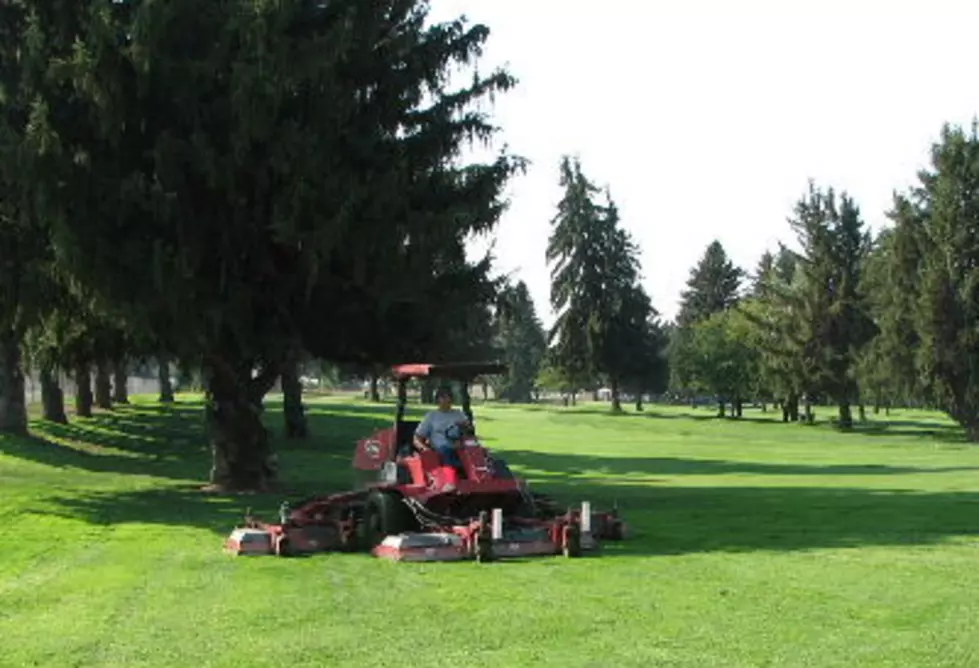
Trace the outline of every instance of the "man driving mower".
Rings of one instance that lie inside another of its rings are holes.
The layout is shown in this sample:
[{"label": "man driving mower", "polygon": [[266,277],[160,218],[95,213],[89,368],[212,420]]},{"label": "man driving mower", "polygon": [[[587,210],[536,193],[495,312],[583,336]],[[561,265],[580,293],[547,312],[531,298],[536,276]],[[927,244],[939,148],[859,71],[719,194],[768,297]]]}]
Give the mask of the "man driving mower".
[{"label": "man driving mower", "polygon": [[451,388],[443,386],[436,391],[436,402],[438,407],[426,414],[415,431],[414,444],[419,450],[434,449],[440,456],[444,464],[459,469],[463,468],[457,452],[460,442],[458,435],[449,435],[454,430],[472,431],[472,424],[466,414],[452,406],[453,398]]}]

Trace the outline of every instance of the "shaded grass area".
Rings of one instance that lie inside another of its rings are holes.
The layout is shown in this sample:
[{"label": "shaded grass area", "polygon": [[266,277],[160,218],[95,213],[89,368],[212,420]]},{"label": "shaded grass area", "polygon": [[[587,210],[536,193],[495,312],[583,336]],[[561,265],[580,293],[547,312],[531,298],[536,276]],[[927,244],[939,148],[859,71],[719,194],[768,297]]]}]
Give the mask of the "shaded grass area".
[{"label": "shaded grass area", "polygon": [[[477,407],[477,422],[486,442],[535,486],[571,503],[585,498],[605,507],[617,502],[636,531],[632,541],[607,545],[601,558],[576,561],[553,559],[479,566],[474,564],[394,565],[359,555],[325,555],[306,560],[234,559],[220,553],[220,541],[248,507],[273,518],[281,499],[347,488],[354,440],[391,422],[392,407],[339,398],[313,399],[308,410],[313,437],[300,443],[277,440],[288,490],[281,495],[207,495],[197,491],[208,470],[208,448],[199,404],[187,398],[167,408],[144,401],[65,426],[35,422],[33,439],[0,439],[0,505],[15,536],[0,564],[0,665],[84,666],[473,665],[784,665],[971,665],[978,642],[972,589],[979,584],[976,539],[979,535],[979,449],[963,444],[957,429],[934,414],[903,413],[870,422],[847,435],[826,426],[781,425],[773,414],[749,413],[742,422],[714,419],[708,412],[656,407],[643,414],[607,415],[594,405],[568,408]],[[281,434],[280,403],[267,401],[267,425]]]}]

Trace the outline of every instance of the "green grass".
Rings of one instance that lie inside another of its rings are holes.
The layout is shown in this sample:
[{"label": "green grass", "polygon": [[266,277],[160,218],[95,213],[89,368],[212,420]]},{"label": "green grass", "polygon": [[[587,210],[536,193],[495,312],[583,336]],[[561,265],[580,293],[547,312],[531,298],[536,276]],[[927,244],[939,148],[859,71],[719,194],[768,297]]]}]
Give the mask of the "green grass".
[{"label": "green grass", "polygon": [[[637,534],[628,543],[607,545],[601,557],[573,560],[558,558],[489,564],[392,564],[361,555],[333,554],[298,560],[236,559],[222,553],[221,542],[247,506],[274,518],[279,496],[217,497],[197,492],[209,466],[199,407],[187,399],[169,410],[144,402],[62,427],[35,422],[33,440],[0,439],[0,510],[6,522],[0,564],[0,666],[118,666],[520,666],[966,666],[979,664],[979,567],[979,448],[962,443],[958,431],[936,416],[898,412],[846,435],[824,426],[781,425],[756,412],[741,423],[709,419],[710,412],[655,408],[644,415],[607,416],[594,409],[528,409],[489,406],[476,412],[485,439],[537,487],[574,503],[584,498],[606,507],[616,500]],[[295,493],[342,489],[349,481],[352,440],[390,419],[391,407],[320,398],[309,406],[314,438],[301,444],[279,444],[287,483]],[[280,433],[281,414],[270,401],[268,423]]]}]

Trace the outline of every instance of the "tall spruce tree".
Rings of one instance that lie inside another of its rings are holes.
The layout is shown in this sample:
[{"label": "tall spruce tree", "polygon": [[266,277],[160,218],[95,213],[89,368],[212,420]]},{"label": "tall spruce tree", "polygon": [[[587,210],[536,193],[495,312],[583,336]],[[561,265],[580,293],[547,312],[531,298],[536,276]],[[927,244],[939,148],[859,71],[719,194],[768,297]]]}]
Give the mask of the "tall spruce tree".
[{"label": "tall spruce tree", "polygon": [[597,239],[602,213],[594,199],[600,190],[583,175],[579,160],[564,156],[560,164],[560,184],[564,192],[551,223],[552,231],[546,251],[546,260],[551,266],[551,306],[557,316],[548,338],[552,348],[548,362],[574,390],[582,388],[594,378],[597,371],[592,338],[589,334],[592,316],[603,296],[601,288],[603,279],[598,253],[600,247]]},{"label": "tall spruce tree", "polygon": [[800,315],[799,356],[803,364],[804,381],[809,394],[825,393],[839,405],[839,427],[850,428],[853,422],[851,404],[857,400],[856,361],[862,349],[875,333],[865,297],[861,291],[861,271],[870,248],[869,238],[856,205],[845,192],[838,199],[834,189],[819,190],[811,181],[807,194],[798,201],[790,226],[796,233],[802,251],[797,256]]},{"label": "tall spruce tree", "polygon": [[47,55],[41,34],[42,21],[26,2],[0,2],[0,433],[26,434],[28,427],[25,387],[23,340],[29,329],[35,326],[43,315],[51,261],[49,231],[44,219],[40,192],[36,185],[41,167],[34,158],[37,148],[46,141],[44,134],[30,131],[44,110],[38,99],[46,66]]},{"label": "tall spruce tree", "polygon": [[[379,285],[387,285],[396,298],[413,275],[390,270],[431,266],[446,245],[467,234],[492,229],[503,207],[502,191],[519,162],[504,153],[488,164],[464,164],[458,156],[468,140],[488,140],[497,132],[479,103],[514,84],[508,73],[498,70],[454,88],[446,74],[455,66],[473,63],[489,36],[488,28],[458,20],[430,25],[427,1],[254,3],[241,0],[214,4],[178,0],[166,3],[78,3],[74,11],[85,19],[76,38],[60,44],[68,60],[52,62],[52,74],[65,83],[49,90],[47,126],[60,140],[48,154],[61,168],[49,182],[62,261],[78,279],[90,285],[125,318],[155,325],[176,356],[194,360],[204,371],[213,454],[211,481],[218,488],[261,489],[276,478],[276,459],[261,420],[262,397],[275,380],[298,337],[308,350],[327,341],[347,353],[353,331],[340,316],[316,332],[304,327],[310,312],[331,312],[349,297],[383,298]],[[416,311],[404,322],[428,324]],[[84,215],[67,215],[89,206]]]},{"label": "tall spruce tree", "polygon": [[922,259],[919,241],[925,219],[922,211],[904,196],[895,194],[893,206],[888,214],[893,226],[881,239],[879,245],[880,282],[872,287],[877,306],[877,324],[880,331],[876,341],[883,374],[892,396],[903,403],[923,398],[923,389],[917,359],[921,341],[915,316],[921,285],[920,266]]},{"label": "tall spruce tree", "polygon": [[[558,339],[554,359],[565,378],[607,378],[611,389],[613,411],[621,411],[620,390],[633,362],[629,353],[642,347],[642,334],[653,309],[639,286],[638,250],[628,233],[621,227],[618,207],[606,189],[604,204],[594,202],[598,190],[583,173],[579,162],[565,158],[561,165],[561,182],[566,194],[559,204],[547,253],[547,260],[555,264],[552,274],[552,304],[559,317],[551,336]],[[583,336],[572,330],[584,324]]]},{"label": "tall spruce tree", "polygon": [[[930,168],[919,173],[919,184],[904,198],[899,198],[892,216],[895,223],[895,250],[892,267],[895,279],[914,296],[914,329],[919,340],[917,361],[929,394],[952,418],[962,425],[971,441],[979,442],[979,287],[979,129],[975,120],[970,129],[944,126],[939,141],[932,146]],[[891,323],[883,329],[892,336]]]},{"label": "tall spruce tree", "polygon": [[739,304],[738,310],[754,328],[749,335],[753,346],[761,352],[759,363],[759,382],[764,394],[770,394],[781,407],[783,423],[798,421],[800,398],[807,388],[804,357],[800,353],[805,347],[803,327],[803,305],[796,273],[797,259],[795,253],[781,244],[772,265],[757,283],[758,296]]}]

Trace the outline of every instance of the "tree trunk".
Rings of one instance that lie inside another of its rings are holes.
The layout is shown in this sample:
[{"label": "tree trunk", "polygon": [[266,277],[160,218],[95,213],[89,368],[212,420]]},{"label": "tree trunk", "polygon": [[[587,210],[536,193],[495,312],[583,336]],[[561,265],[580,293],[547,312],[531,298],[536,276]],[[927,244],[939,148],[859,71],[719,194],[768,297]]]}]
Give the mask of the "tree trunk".
[{"label": "tree trunk", "polygon": [[644,400],[642,392],[637,392],[636,396],[635,407],[636,412],[644,412]]},{"label": "tree trunk", "polygon": [[888,403],[884,408],[886,418],[890,416],[890,406]]},{"label": "tree trunk", "polygon": [[128,367],[125,359],[114,362],[112,372],[113,378],[112,397],[112,401],[117,404],[129,404],[128,393]]},{"label": "tree trunk", "polygon": [[0,433],[23,435],[28,434],[28,425],[25,380],[22,365],[22,356],[20,338],[15,331],[9,330],[0,335]]},{"label": "tree trunk", "polygon": [[100,409],[107,410],[112,410],[112,403],[111,399],[112,391],[111,381],[108,363],[103,360],[98,360],[96,364],[95,389],[95,406]]},{"label": "tree trunk", "polygon": [[611,400],[611,411],[614,413],[621,413],[622,411],[621,401],[619,393],[619,385],[618,380],[612,378],[610,382]]},{"label": "tree trunk", "polygon": [[718,418],[724,418],[726,415],[726,405],[723,400],[718,402],[717,415]]},{"label": "tree trunk", "polygon": [[850,402],[846,400],[840,402],[839,407],[839,421],[838,425],[840,429],[847,430],[852,429],[853,425],[853,417]]},{"label": "tree trunk", "polygon": [[484,402],[488,401],[488,383],[484,380],[481,384],[481,389]]},{"label": "tree trunk", "polygon": [[571,392],[570,396],[571,400],[571,406],[577,406],[576,401],[577,401],[576,397],[577,393],[575,392]]},{"label": "tree trunk", "polygon": [[814,418],[813,407],[810,395],[805,393],[803,400],[804,408],[804,424],[810,425],[814,424]]},{"label": "tree trunk", "polygon": [[797,394],[791,393],[787,397],[782,404],[783,422],[795,422],[799,421],[799,397]]},{"label": "tree trunk", "polygon": [[966,432],[967,440],[972,443],[979,443],[979,422],[972,422],[963,426]]},{"label": "tree trunk", "polygon": [[174,394],[172,385],[170,381],[170,364],[169,355],[162,353],[157,357],[158,367],[159,397],[159,403],[174,403]]},{"label": "tree trunk", "polygon": [[378,403],[381,401],[378,389],[378,375],[376,371],[372,369],[370,374],[369,395],[370,402]]},{"label": "tree trunk", "polygon": [[268,433],[261,420],[263,393],[255,390],[255,381],[250,379],[250,374],[237,374],[232,370],[239,365],[231,365],[218,358],[206,366],[206,391],[207,401],[206,416],[211,438],[212,460],[210,479],[212,489],[231,491],[267,491],[278,475],[276,458],[271,449]]},{"label": "tree trunk", "polygon": [[52,368],[46,365],[42,365],[39,371],[43,412],[42,416],[44,420],[61,424],[68,424],[64,401],[64,393]]},{"label": "tree trunk", "polygon": [[600,401],[599,392],[597,388],[592,390],[592,401],[594,402],[598,402]]},{"label": "tree trunk", "polygon": [[[290,359],[284,364],[281,376],[281,384],[283,395],[283,414],[285,425],[285,434],[287,439],[304,439],[308,437],[308,425],[302,401],[302,386],[298,373],[298,367],[294,360]],[[376,382],[372,389],[376,394]]]},{"label": "tree trunk", "polygon": [[865,404],[859,402],[858,407],[858,411],[859,421],[862,423],[867,421]]},{"label": "tree trunk", "polygon": [[766,400],[762,400],[760,404],[761,411],[764,415],[768,413],[768,403]]},{"label": "tree trunk", "polygon": [[743,416],[743,402],[740,397],[736,397],[732,405],[733,417],[740,420]]},{"label": "tree trunk", "polygon": [[426,404],[433,404],[435,401],[435,385],[433,381],[427,378],[426,378],[421,381],[420,396],[421,403]]},{"label": "tree trunk", "polygon": [[92,392],[90,370],[87,363],[83,363],[75,365],[73,374],[76,387],[75,398],[75,412],[77,416],[84,417],[92,417],[92,408],[94,400]]}]

